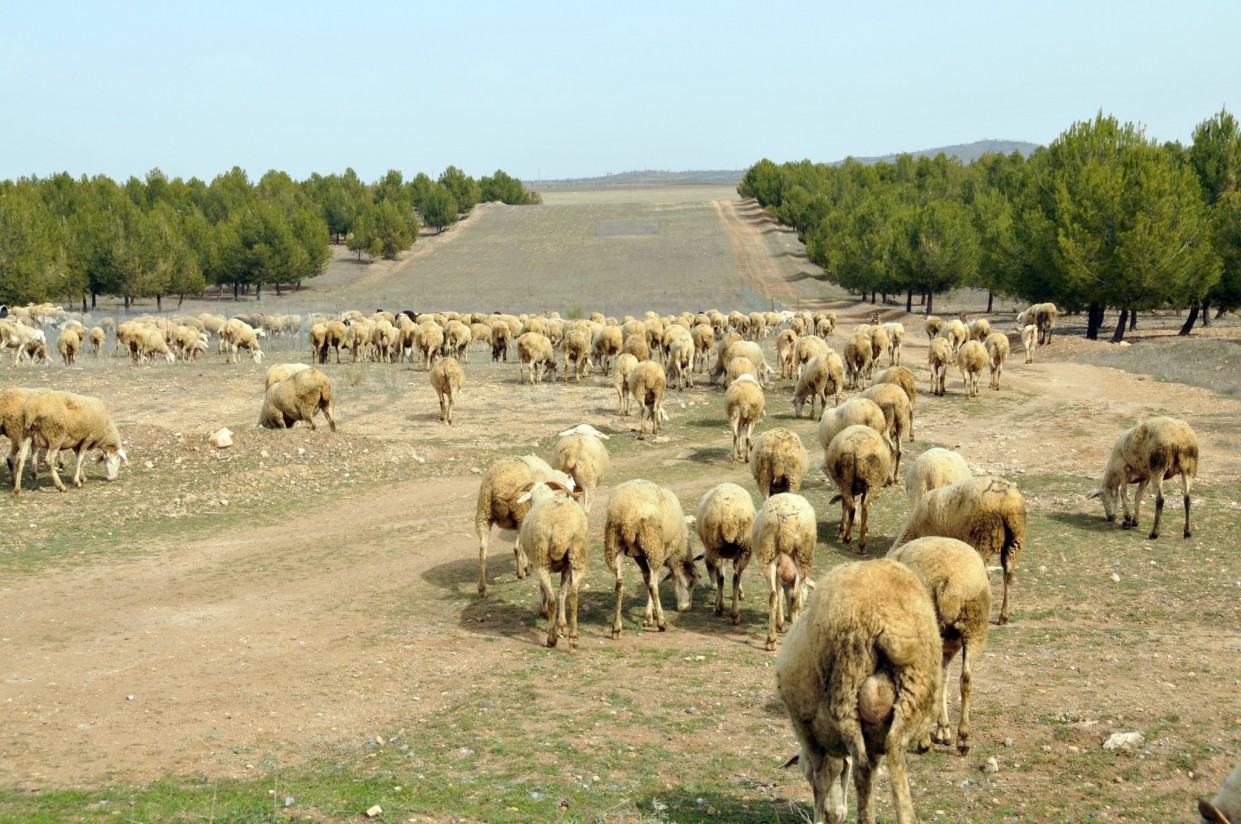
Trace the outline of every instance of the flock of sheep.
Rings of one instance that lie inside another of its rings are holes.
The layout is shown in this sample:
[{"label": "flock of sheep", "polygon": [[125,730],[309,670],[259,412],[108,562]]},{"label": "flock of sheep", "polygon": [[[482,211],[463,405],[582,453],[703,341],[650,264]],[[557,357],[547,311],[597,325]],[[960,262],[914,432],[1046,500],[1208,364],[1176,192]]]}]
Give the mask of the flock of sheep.
[{"label": "flock of sheep", "polygon": [[[350,361],[411,362],[427,370],[440,402],[440,420],[450,426],[472,344],[482,343],[499,362],[515,347],[522,384],[556,377],[558,351],[566,383],[599,369],[615,386],[621,416],[637,407],[639,439],[667,424],[665,391],[724,378],[723,404],[733,436],[733,462],[748,462],[763,502],[733,482],[716,485],[703,494],[691,519],[672,490],[640,478],[618,483],[609,495],[603,535],[604,561],[616,579],[611,638],[622,636],[623,557],[634,559],[647,592],[643,626],[668,628],[658,592],[661,575],[674,581],[677,611],[689,610],[701,560],[716,589],[715,613],[724,614],[724,566],[732,564],[731,622],[738,623],[742,572],[755,555],[768,589],[768,650],[787,632],[776,661],[777,689],[799,742],[798,760],[815,794],[815,822],[844,820],[850,774],[858,793],[859,821],[873,821],[872,777],[885,754],[900,822],[915,820],[904,768],[907,749],[952,742],[945,683],[949,663],[961,654],[961,713],[954,738],[962,754],[969,749],[971,663],[985,647],[992,605],[986,565],[997,556],[1004,574],[999,623],[1008,622],[1013,571],[1026,539],[1026,505],[1017,485],[998,477],[973,477],[960,454],[944,449],[925,450],[903,475],[912,510],[886,558],[844,564],[811,581],[817,529],[816,512],[799,492],[810,464],[799,435],[779,426],[754,436],[776,378],[791,381],[795,415],[818,404],[822,468],[842,505],[838,538],[848,544],[857,525],[859,553],[866,554],[868,505],[883,488],[899,481],[903,442],[914,440],[915,374],[900,362],[905,329],[898,323],[860,325],[849,334],[840,354],[832,348],[835,314],[739,312],[571,320],[535,316],[390,313],[300,316],[150,318],[94,327],[49,308],[29,307],[0,321],[0,348],[14,349],[14,364],[47,360],[45,327],[59,327],[58,349],[69,366],[86,340],[99,357],[108,330],[134,361],[194,359],[209,348],[212,334],[230,362],[243,350],[260,363],[263,337],[306,333],[310,360],[318,366],[347,350]],[[486,470],[474,513],[479,545],[479,595],[486,595],[488,542],[493,526],[513,530],[516,575],[538,578],[549,647],[565,637],[578,646],[577,604],[589,546],[587,514],[609,466],[606,434],[584,424],[561,433],[548,461],[532,456],[501,459]],[[0,432],[10,439],[9,467],[18,493],[26,463],[35,475],[39,448],[58,488],[57,453],[71,448],[78,454],[73,483],[82,486],[84,455],[98,449],[111,481],[128,458],[102,401],[68,392],[0,389]],[[1145,486],[1154,483],[1156,509],[1150,538],[1159,536],[1165,477],[1182,476],[1186,537],[1190,536],[1190,493],[1198,459],[1197,437],[1183,421],[1153,417],[1120,435],[1096,491],[1111,521],[1121,500],[1124,527],[1136,526]],[[1008,336],[984,320],[931,318],[925,324],[931,392],[943,395],[947,368],[956,363],[969,398],[986,368],[996,391],[1009,351]],[[302,362],[269,367],[259,425],[283,429],[322,413],[335,432],[332,386],[327,373]],[[1041,303],[1018,315],[1018,327],[1028,363],[1037,344],[1050,342],[1057,310]],[[760,341],[773,335],[777,368],[770,366]],[[688,535],[691,523],[703,550],[695,557]],[[1128,485],[1138,487],[1131,511]],[[843,390],[859,391],[842,403]]]}]

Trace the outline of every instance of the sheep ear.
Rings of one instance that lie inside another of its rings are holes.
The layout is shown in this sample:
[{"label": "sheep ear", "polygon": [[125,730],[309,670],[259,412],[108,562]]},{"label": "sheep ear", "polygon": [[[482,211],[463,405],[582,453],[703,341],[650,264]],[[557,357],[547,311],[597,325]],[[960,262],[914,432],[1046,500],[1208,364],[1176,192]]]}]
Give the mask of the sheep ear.
[{"label": "sheep ear", "polygon": [[1101,497],[1104,491],[1100,488],[1095,490],[1086,496],[1086,500],[1090,500],[1096,498]]},{"label": "sheep ear", "polygon": [[705,551],[694,556],[693,560],[696,562],[705,559]]},{"label": "sheep ear", "polygon": [[800,763],[801,751],[800,749],[792,755],[788,760],[781,765],[781,769],[787,769]]},{"label": "sheep ear", "polygon": [[1203,819],[1214,824],[1230,824],[1229,820],[1222,811],[1211,802],[1205,799],[1200,799],[1198,803],[1198,810]]},{"label": "sheep ear", "polygon": [[515,501],[516,504],[521,504],[530,501],[532,496],[532,492],[528,490],[519,496]]}]

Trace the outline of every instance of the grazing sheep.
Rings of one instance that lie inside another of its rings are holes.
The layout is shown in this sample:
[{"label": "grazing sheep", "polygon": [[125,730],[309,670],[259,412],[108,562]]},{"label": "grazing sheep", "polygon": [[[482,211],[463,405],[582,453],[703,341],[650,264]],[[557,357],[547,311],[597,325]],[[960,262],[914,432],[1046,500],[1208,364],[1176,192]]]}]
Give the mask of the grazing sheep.
[{"label": "grazing sheep", "polygon": [[222,344],[227,346],[228,352],[227,363],[238,364],[238,351],[244,349],[248,352],[254,362],[261,363],[264,354],[258,341],[258,336],[255,329],[238,318],[232,318],[226,322],[219,333]]},{"label": "grazing sheep", "polygon": [[631,392],[630,379],[638,364],[637,360],[633,355],[621,354],[616,359],[614,379],[619,401],[619,414],[626,416],[631,415]]},{"label": "grazing sheep", "polygon": [[67,326],[61,329],[57,342],[57,348],[66,366],[74,366],[76,362],[76,356],[82,345],[83,339],[83,331],[81,327],[73,326]]},{"label": "grazing sheep", "polygon": [[848,380],[846,388],[851,389],[857,389],[863,377],[869,377],[872,372],[873,353],[870,334],[863,332],[855,332],[849,339],[846,345],[844,360]]},{"label": "grazing sheep", "polygon": [[726,369],[725,380],[726,384],[730,384],[743,375],[749,375],[762,384],[757,368],[749,358],[742,356],[738,356],[730,359]]},{"label": "grazing sheep", "polygon": [[663,405],[666,388],[666,377],[663,369],[658,362],[648,360],[640,362],[634,369],[629,380],[632,398],[640,405],[640,415],[638,439],[645,439],[645,423],[648,416],[651,420],[652,436],[657,436],[662,422],[668,419]]},{"label": "grazing sheep", "polygon": [[1033,353],[1037,345],[1036,341],[1037,331],[1037,327],[1033,324],[1029,324],[1019,328],[1023,347],[1026,355],[1025,363],[1033,363]]},{"label": "grazing sheep", "polygon": [[611,637],[618,640],[622,632],[623,583],[621,557],[625,555],[634,559],[642,573],[648,596],[643,627],[657,626],[662,633],[667,627],[658,591],[660,569],[665,568],[674,581],[678,612],[687,612],[692,604],[692,592],[698,576],[693,557],[689,554],[687,526],[679,500],[671,491],[646,480],[631,480],[618,485],[613,491],[608,503],[604,533],[605,564],[616,576],[615,590],[616,602]]},{"label": "grazing sheep", "polygon": [[465,381],[465,374],[459,361],[453,357],[445,357],[438,361],[431,371],[430,380],[439,400],[440,410],[440,420],[447,425],[452,425],[452,412],[455,401],[460,392]]},{"label": "grazing sheep", "polygon": [[952,736],[947,707],[947,683],[950,664],[959,651],[962,658],[960,689],[961,708],[957,736],[957,749],[963,756],[968,752],[970,735],[969,708],[972,677],[972,661],[978,659],[985,649],[991,608],[991,591],[986,568],[980,556],[970,545],[956,539],[933,536],[917,539],[894,550],[887,556],[910,568],[926,586],[934,604],[942,645],[942,679],[939,692],[939,717],[931,736],[935,743],[950,744]]},{"label": "grazing sheep", "polygon": [[794,378],[796,347],[798,337],[797,333],[790,329],[784,329],[777,336],[775,345],[779,367],[779,378],[784,379],[790,379]]},{"label": "grazing sheep", "polygon": [[947,486],[970,477],[971,473],[963,457],[957,452],[943,448],[936,447],[927,450],[918,457],[908,469],[905,480],[906,488],[911,504],[915,505],[926,491]]},{"label": "grazing sheep", "polygon": [[814,415],[815,401],[818,401],[820,415],[825,411],[828,393],[832,394],[836,405],[840,404],[840,396],[844,380],[844,364],[835,352],[830,351],[825,355],[813,357],[798,377],[794,392],[793,403],[796,417],[800,418],[801,412],[808,399],[810,403],[810,415]]},{"label": "grazing sheep", "polygon": [[890,482],[894,483],[899,470],[899,466],[902,455],[902,440],[906,433],[913,442],[912,411],[907,393],[898,385],[893,383],[878,383],[863,391],[859,397],[869,399],[876,403],[882,410],[888,427],[887,435],[893,451]]},{"label": "grazing sheep", "polygon": [[756,376],[763,385],[767,386],[774,372],[766,362],[764,354],[759,344],[746,340],[736,341],[729,345],[725,355],[725,366],[728,367],[732,360],[739,358],[747,358],[753,365]]},{"label": "grazing sheep", "polygon": [[290,428],[298,421],[305,421],[313,432],[316,428],[313,418],[321,410],[332,432],[337,431],[333,414],[331,382],[326,374],[312,367],[294,373],[285,379],[267,389],[258,422],[263,428],[276,429]]},{"label": "grazing sheep", "polygon": [[949,364],[952,360],[952,356],[949,344],[945,339],[937,337],[931,340],[928,355],[928,365],[931,377],[931,395],[944,396],[947,369]]},{"label": "grazing sheep", "polygon": [[[0,389],[0,433],[9,439],[10,449],[6,461],[11,477],[14,473],[24,438],[24,408],[27,401],[35,395],[42,393],[47,390],[16,387]],[[38,455],[36,449],[36,454],[32,456],[30,464],[32,481],[37,479]]]},{"label": "grazing sheep", "polygon": [[933,340],[942,336],[944,325],[944,321],[937,316],[927,316],[924,325],[924,329],[929,340]]},{"label": "grazing sheep", "polygon": [[987,320],[982,318],[978,318],[969,321],[967,325],[967,329],[970,339],[975,340],[983,343],[991,333],[991,323]]},{"label": "grazing sheep", "polygon": [[100,357],[102,348],[106,340],[106,334],[103,328],[99,326],[95,326],[90,329],[89,334],[89,340],[92,350],[92,355],[96,358]]},{"label": "grazing sheep", "polygon": [[0,349],[14,349],[14,366],[23,362],[31,353],[32,345],[42,343],[46,348],[46,335],[42,329],[36,329],[11,319],[0,320]]},{"label": "grazing sheep", "polygon": [[[542,595],[541,616],[550,620],[546,644],[549,648],[556,647],[562,629],[568,637],[571,649],[578,649],[578,611],[579,587],[586,574],[588,558],[588,523],[586,514],[573,498],[573,491],[552,482],[537,482],[517,499],[521,503],[530,502],[530,507],[520,526],[517,543],[521,560],[533,570],[539,582]],[[561,581],[558,593],[553,590],[551,575],[560,573]]]},{"label": "grazing sheep", "polygon": [[[487,595],[486,572],[486,559],[490,533],[493,526],[509,530],[519,530],[530,507],[528,501],[519,501],[520,495],[533,484],[553,482],[570,490],[574,490],[574,481],[564,473],[554,469],[540,458],[531,455],[518,458],[501,459],[492,464],[482,479],[476,504],[475,527],[480,543],[478,592],[481,597]],[[518,540],[513,546],[517,578],[524,578],[529,571],[528,564],[523,558]]]},{"label": "grazing sheep", "polygon": [[284,363],[282,364],[275,364],[269,367],[265,376],[265,384],[264,391],[284,380],[296,373],[310,368],[308,365],[299,363]]},{"label": "grazing sheep", "polygon": [[574,329],[567,332],[563,340],[564,372],[564,382],[568,382],[570,371],[570,362],[575,366],[573,370],[576,382],[580,383],[583,373],[589,375],[590,359],[590,337],[587,331],[579,329]]},{"label": "grazing sheep", "polygon": [[924,587],[911,570],[894,561],[882,559],[835,566],[820,582],[803,618],[790,629],[776,662],[777,692],[788,713],[801,749],[786,765],[799,762],[814,794],[814,823],[843,822],[847,815],[847,793],[851,769],[858,796],[858,824],[874,823],[873,780],[885,755],[899,824],[913,824],[916,820],[907,779],[906,753],[910,745],[922,740],[933,720],[935,699],[941,684],[941,646],[933,604]]},{"label": "grazing sheep", "polygon": [[511,336],[511,331],[507,323],[502,320],[496,320],[491,323],[491,345],[493,362],[507,361],[507,352]]},{"label": "grazing sheep", "polygon": [[985,340],[984,344],[988,357],[988,364],[990,371],[990,388],[999,390],[1002,371],[1010,350],[1009,341],[1007,335],[1001,332],[989,333]]},{"label": "grazing sheep", "polygon": [[527,383],[526,376],[528,370],[530,376],[529,383],[534,384],[540,383],[545,370],[554,376],[556,366],[555,351],[549,339],[543,334],[536,332],[528,332],[517,338],[517,347],[519,358],[519,367],[520,383]]},{"label": "grazing sheep", "polygon": [[806,335],[798,338],[795,344],[794,353],[794,363],[796,370],[795,379],[799,378],[811,359],[815,357],[823,357],[835,353],[823,338],[812,335]]},{"label": "grazing sheep", "polygon": [[957,354],[957,361],[963,380],[964,387],[967,398],[977,397],[979,378],[983,369],[987,366],[989,359],[985,347],[977,341],[970,340],[961,346]]},{"label": "grazing sheep", "polygon": [[808,464],[806,449],[797,433],[785,428],[775,428],[761,434],[755,441],[749,460],[751,471],[763,500],[772,495],[787,492],[799,492]]},{"label": "grazing sheep", "polygon": [[605,377],[610,373],[612,359],[622,353],[623,339],[621,329],[614,326],[603,326],[595,335],[592,342],[592,352],[593,362],[597,364],[602,368]]},{"label": "grazing sheep", "polygon": [[[813,565],[817,529],[814,510],[805,498],[795,493],[779,493],[768,498],[756,516],[752,527],[750,543],[767,581],[769,590],[769,624],[765,647],[769,651],[776,649],[777,632],[784,632],[796,619],[805,601],[805,588],[810,585],[808,577]],[[781,571],[782,567],[790,572],[792,580],[788,581]]]},{"label": "grazing sheep", "polygon": [[855,424],[847,427],[834,437],[828,446],[825,456],[825,470],[839,491],[829,503],[842,502],[842,511],[838,537],[845,544],[850,544],[855,517],[859,525],[858,551],[865,554],[868,525],[868,512],[870,501],[877,496],[891,475],[891,452],[886,438],[868,425]]},{"label": "grazing sheep", "polygon": [[677,336],[672,339],[665,350],[668,366],[668,375],[670,380],[675,383],[678,391],[683,391],[687,382],[692,389],[694,385],[693,375],[695,351],[692,339],[687,336]]},{"label": "grazing sheep", "polygon": [[892,366],[900,366],[901,349],[903,341],[903,336],[905,332],[903,324],[896,322],[883,324],[883,328],[887,335],[889,340],[888,352]]},{"label": "grazing sheep", "polygon": [[733,566],[733,596],[730,616],[733,625],[740,624],[739,603],[742,596],[740,579],[751,557],[751,531],[756,512],[750,493],[735,483],[721,483],[707,491],[700,500],[695,517],[696,531],[704,550],[704,558],[708,576],[716,586],[716,601],[715,614],[720,617],[723,613],[724,562],[731,561]]},{"label": "grazing sheep", "polygon": [[1009,590],[1012,585],[1015,567],[1026,539],[1026,508],[1024,499],[1015,484],[989,475],[965,479],[944,487],[926,492],[918,501],[904,527],[891,548],[895,549],[917,538],[933,535],[956,538],[970,544],[988,564],[998,552],[1004,577],[1003,594],[999,623],[1004,625],[1009,619]]},{"label": "grazing sheep", "polygon": [[[1125,431],[1115,443],[1106,466],[1101,486],[1089,495],[1088,499],[1101,497],[1108,522],[1115,521],[1117,496],[1123,505],[1123,529],[1138,526],[1140,505],[1147,485],[1153,482],[1156,496],[1156,509],[1150,539],[1157,539],[1164,505],[1163,484],[1164,479],[1180,474],[1182,482],[1185,515],[1184,538],[1191,537],[1190,510],[1190,492],[1198,468],[1199,444],[1196,434],[1188,424],[1181,420],[1169,417],[1154,417]],[[1128,486],[1132,483],[1137,483],[1132,517],[1129,510]]]},{"label": "grazing sheep", "polygon": [[753,376],[745,375],[730,383],[725,395],[725,405],[733,435],[733,464],[743,459],[748,462],[753,443],[752,438],[753,427],[765,415],[765,396],[761,386]]},{"label": "grazing sheep", "polygon": [[61,493],[67,490],[58,473],[57,460],[60,449],[74,449],[77,459],[73,480],[74,487],[81,487],[85,479],[82,467],[86,451],[93,449],[101,449],[107,481],[116,480],[121,462],[129,464],[117,429],[102,402],[97,398],[60,391],[49,391],[31,395],[23,406],[22,443],[13,474],[14,494],[20,494],[23,467],[32,450],[47,449],[46,462],[55,486]]},{"label": "grazing sheep", "polygon": [[715,354],[714,363],[709,373],[710,380],[713,384],[715,379],[726,373],[728,364],[731,359],[730,349],[733,344],[743,339],[738,332],[728,332],[719,336],[715,348]]},{"label": "grazing sheep", "polygon": [[690,330],[695,349],[695,365],[699,372],[705,371],[709,362],[711,351],[715,345],[715,332],[709,323],[701,323],[696,325]]},{"label": "grazing sheep", "polygon": [[1241,763],[1239,763],[1227,777],[1221,786],[1217,795],[1210,801],[1199,799],[1198,809],[1201,817],[1201,824],[1241,824]]},{"label": "grazing sheep", "polygon": [[609,454],[602,441],[610,438],[605,434],[586,424],[581,424],[562,433],[554,448],[549,462],[552,467],[572,477],[582,496],[582,508],[586,513],[590,512],[594,492],[609,467]]}]

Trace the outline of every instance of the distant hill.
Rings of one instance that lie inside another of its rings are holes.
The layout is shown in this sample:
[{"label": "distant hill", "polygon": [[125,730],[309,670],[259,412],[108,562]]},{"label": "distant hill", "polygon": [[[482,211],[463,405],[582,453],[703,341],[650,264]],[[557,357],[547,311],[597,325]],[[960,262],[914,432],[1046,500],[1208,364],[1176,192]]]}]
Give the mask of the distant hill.
[{"label": "distant hill", "polygon": [[[735,184],[740,182],[747,169],[733,170],[668,171],[660,170],[631,171],[598,177],[523,181],[524,186],[533,189],[566,188],[636,187],[671,185],[694,185]],[[981,140],[976,142],[908,152],[916,158],[924,156],[933,157],[941,153],[959,158],[963,163],[968,163],[989,152],[1008,154],[1017,151],[1028,157],[1039,145],[1022,141],[994,140]],[[874,157],[857,157],[853,159],[866,164],[895,161],[898,153]],[[839,165],[843,160],[830,164]]]}]

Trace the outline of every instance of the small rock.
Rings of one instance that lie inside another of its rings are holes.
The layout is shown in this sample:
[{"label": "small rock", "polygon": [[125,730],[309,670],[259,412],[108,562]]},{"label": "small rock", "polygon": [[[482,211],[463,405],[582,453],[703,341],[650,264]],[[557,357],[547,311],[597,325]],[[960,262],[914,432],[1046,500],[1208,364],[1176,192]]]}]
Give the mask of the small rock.
[{"label": "small rock", "polygon": [[660,435],[654,438],[653,441],[654,443],[659,444],[666,443],[670,441],[670,436]]},{"label": "small rock", "polygon": [[1141,746],[1145,740],[1141,732],[1127,732],[1125,733],[1113,733],[1103,744],[1103,748],[1110,751],[1118,750],[1127,751],[1135,747]]},{"label": "small rock", "polygon": [[226,426],[211,434],[208,440],[210,445],[219,449],[229,448],[233,444],[232,437],[232,432]]},{"label": "small rock", "polygon": [[999,770],[998,760],[993,756],[987,759],[982,768],[983,772],[989,774],[997,773]]},{"label": "small rock", "polygon": [[381,814],[383,811],[380,805],[374,805],[366,811],[366,816],[373,818]]},{"label": "small rock", "polygon": [[1120,581],[1120,577],[1117,573],[1112,573],[1110,577],[1113,582],[1118,582]]},{"label": "small rock", "polygon": [[151,461],[150,462],[149,460],[144,463],[144,467],[148,469],[153,469],[155,464]]},{"label": "small rock", "polygon": [[291,796],[285,796],[283,802],[285,807],[291,807],[295,802],[294,798]]},{"label": "small rock", "polygon": [[130,694],[129,693],[126,700],[131,701],[135,700],[134,699],[134,695]]},{"label": "small rock", "polygon": [[1015,745],[1015,741],[1013,738],[1009,737],[1005,738],[1003,743],[1005,747],[1012,747]]}]

